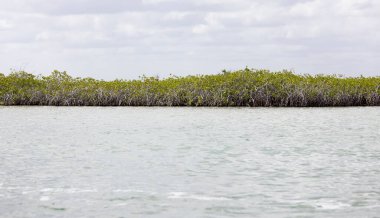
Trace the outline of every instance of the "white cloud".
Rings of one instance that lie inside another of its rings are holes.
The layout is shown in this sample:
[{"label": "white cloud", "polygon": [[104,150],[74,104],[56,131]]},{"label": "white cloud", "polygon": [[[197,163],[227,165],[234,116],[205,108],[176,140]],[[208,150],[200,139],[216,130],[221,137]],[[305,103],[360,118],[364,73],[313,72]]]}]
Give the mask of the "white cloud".
[{"label": "white cloud", "polygon": [[319,1],[310,1],[306,2],[302,2],[298,3],[291,7],[289,13],[293,15],[294,16],[300,16],[309,17],[316,16],[316,14],[321,12],[321,7],[323,10],[323,2]]},{"label": "white cloud", "polygon": [[108,79],[117,78],[135,78],[139,75],[153,73],[163,75],[173,74],[182,75],[190,73],[215,73],[224,68],[231,69],[241,68],[246,66],[276,70],[287,68],[302,73],[330,73],[380,75],[380,65],[380,2],[375,0],[276,0],[272,1],[258,0],[145,0],[138,1],[112,0],[16,0],[12,1],[0,0],[0,67],[0,71],[6,72],[11,68],[24,68],[35,73],[45,73],[55,69],[67,70],[78,76],[91,76]]},{"label": "white cloud", "polygon": [[12,25],[9,21],[5,20],[1,20],[0,18],[0,30],[4,30],[9,29],[13,26]]},{"label": "white cloud", "polygon": [[209,26],[204,24],[201,24],[197,25],[192,28],[192,32],[196,34],[202,34],[207,32],[209,28]]}]

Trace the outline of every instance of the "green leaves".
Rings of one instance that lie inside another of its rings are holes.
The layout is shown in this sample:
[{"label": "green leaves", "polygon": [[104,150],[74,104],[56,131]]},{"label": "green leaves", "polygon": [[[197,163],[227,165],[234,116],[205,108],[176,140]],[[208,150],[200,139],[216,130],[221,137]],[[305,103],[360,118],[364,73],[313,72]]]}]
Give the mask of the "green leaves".
[{"label": "green leaves", "polygon": [[138,80],[122,80],[106,81],[89,78],[73,78],[64,71],[62,72],[55,70],[49,76],[41,77],[23,71],[13,72],[7,76],[0,74],[0,104],[9,105],[44,105],[107,106],[270,106],[279,107],[290,106],[294,107],[305,106],[353,106],[380,105],[380,77],[356,77],[358,78],[326,75],[297,75],[290,71],[271,72],[267,70],[257,70],[247,68],[237,71],[224,71],[216,75],[203,75],[180,77],[172,76],[165,79],[143,76]]}]

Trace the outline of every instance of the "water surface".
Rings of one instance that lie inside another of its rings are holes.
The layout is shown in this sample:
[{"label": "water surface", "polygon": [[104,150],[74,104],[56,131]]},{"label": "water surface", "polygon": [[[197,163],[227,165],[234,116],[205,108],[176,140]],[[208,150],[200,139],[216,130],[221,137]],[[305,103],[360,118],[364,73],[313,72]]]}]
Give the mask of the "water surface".
[{"label": "water surface", "polygon": [[44,107],[0,107],[0,213],[2,217],[196,217],[380,217],[380,107],[356,108],[180,108]]}]

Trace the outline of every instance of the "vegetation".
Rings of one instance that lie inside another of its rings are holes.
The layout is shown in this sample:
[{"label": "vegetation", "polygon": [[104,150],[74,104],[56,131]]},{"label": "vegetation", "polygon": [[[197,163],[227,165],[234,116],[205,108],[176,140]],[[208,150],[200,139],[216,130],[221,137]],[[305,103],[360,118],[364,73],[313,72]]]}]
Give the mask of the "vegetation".
[{"label": "vegetation", "polygon": [[345,78],[336,76],[320,75],[313,76],[309,75],[296,75],[289,71],[273,72],[262,70],[246,69],[232,72],[226,71],[216,75],[203,75],[180,77],[172,77],[160,80],[154,77],[143,77],[139,80],[122,80],[106,81],[89,78],[73,78],[65,72],[54,71],[50,76],[37,76],[24,72],[14,72],[6,76],[0,73],[0,105],[44,105],[67,106],[230,106],[299,107],[310,106],[314,107],[331,106],[380,106],[380,77],[365,77]]}]

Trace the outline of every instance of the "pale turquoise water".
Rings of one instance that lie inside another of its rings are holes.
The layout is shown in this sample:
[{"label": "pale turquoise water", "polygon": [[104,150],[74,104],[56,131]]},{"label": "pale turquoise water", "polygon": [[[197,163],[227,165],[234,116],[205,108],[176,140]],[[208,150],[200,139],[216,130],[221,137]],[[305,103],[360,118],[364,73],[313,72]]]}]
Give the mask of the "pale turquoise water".
[{"label": "pale turquoise water", "polygon": [[380,217],[380,108],[263,108],[259,109],[217,108],[138,108],[56,107],[0,107],[0,217],[199,217]]}]

